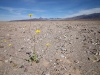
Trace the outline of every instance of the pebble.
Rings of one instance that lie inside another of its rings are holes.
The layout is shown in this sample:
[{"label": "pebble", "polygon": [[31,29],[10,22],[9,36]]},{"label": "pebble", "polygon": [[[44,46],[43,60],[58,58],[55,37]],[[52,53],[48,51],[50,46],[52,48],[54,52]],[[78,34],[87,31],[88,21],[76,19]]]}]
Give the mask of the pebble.
[{"label": "pebble", "polygon": [[66,57],[62,54],[63,55],[59,55],[63,58]]},{"label": "pebble", "polygon": [[98,52],[94,55],[100,55],[100,52]]},{"label": "pebble", "polygon": [[4,50],[5,53],[7,50]]},{"label": "pebble", "polygon": [[74,60],[74,63],[78,64],[79,62],[80,61]]},{"label": "pebble", "polygon": [[28,70],[29,69],[25,68],[24,72],[27,72]]},{"label": "pebble", "polygon": [[21,50],[22,49],[18,49],[19,53]]},{"label": "pebble", "polygon": [[100,33],[100,31],[97,32]]},{"label": "pebble", "polygon": [[52,60],[49,61],[52,62]]},{"label": "pebble", "polygon": [[5,63],[9,62],[7,61],[9,60],[5,60]]},{"label": "pebble", "polygon": [[8,37],[10,34],[7,34]]},{"label": "pebble", "polygon": [[49,73],[45,75],[51,75]]},{"label": "pebble", "polygon": [[58,73],[58,75],[62,75],[64,74]]},{"label": "pebble", "polygon": [[0,46],[0,48],[4,48],[4,46]]},{"label": "pebble", "polygon": [[22,65],[18,68],[24,68],[24,65]]},{"label": "pebble", "polygon": [[30,39],[27,39],[28,42]]},{"label": "pebble", "polygon": [[65,36],[64,34],[64,38],[67,38],[66,34]]},{"label": "pebble", "polygon": [[44,51],[43,49],[42,52]]},{"label": "pebble", "polygon": [[56,64],[55,62],[54,64]]},{"label": "pebble", "polygon": [[93,62],[96,62],[100,60],[99,58],[98,60],[98,57],[94,55],[90,55],[88,59]]},{"label": "pebble", "polygon": [[11,57],[8,59],[11,60],[13,58]]},{"label": "pebble", "polygon": [[24,45],[23,47],[20,49],[24,49]]},{"label": "pebble", "polygon": [[69,42],[69,44],[72,44],[72,42]]},{"label": "pebble", "polygon": [[61,49],[62,51],[66,51],[67,49],[63,47]]}]

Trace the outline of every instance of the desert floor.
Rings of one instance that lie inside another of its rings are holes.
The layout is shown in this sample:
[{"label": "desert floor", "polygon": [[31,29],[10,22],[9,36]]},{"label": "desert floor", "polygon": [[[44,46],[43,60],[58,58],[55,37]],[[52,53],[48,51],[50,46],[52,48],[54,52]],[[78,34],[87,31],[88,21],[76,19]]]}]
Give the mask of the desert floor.
[{"label": "desert floor", "polygon": [[[100,75],[100,21],[35,21],[31,22],[31,26],[29,21],[21,21],[19,22],[0,22],[0,75]],[[36,30],[40,30],[40,32],[36,34]],[[34,61],[31,60],[33,60],[32,58],[34,55]],[[39,61],[39,62],[37,61],[38,59]]]}]

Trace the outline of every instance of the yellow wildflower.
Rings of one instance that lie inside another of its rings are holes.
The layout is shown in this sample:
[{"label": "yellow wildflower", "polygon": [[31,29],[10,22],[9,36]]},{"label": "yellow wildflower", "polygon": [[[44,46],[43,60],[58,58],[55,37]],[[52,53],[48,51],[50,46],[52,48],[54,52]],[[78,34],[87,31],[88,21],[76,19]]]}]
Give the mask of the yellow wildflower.
[{"label": "yellow wildflower", "polygon": [[14,62],[13,67],[17,67],[17,63],[16,65]]},{"label": "yellow wildflower", "polygon": [[47,47],[51,45],[49,44],[48,42],[46,45]]},{"label": "yellow wildflower", "polygon": [[40,33],[41,31],[40,30],[36,30],[36,33]]},{"label": "yellow wildflower", "polygon": [[13,44],[8,44],[8,46],[11,46]]},{"label": "yellow wildflower", "polygon": [[30,17],[34,15],[32,14],[28,14],[29,17],[30,15]]},{"label": "yellow wildflower", "polygon": [[26,27],[26,24],[23,26]]},{"label": "yellow wildflower", "polygon": [[5,39],[4,42],[7,42]]}]

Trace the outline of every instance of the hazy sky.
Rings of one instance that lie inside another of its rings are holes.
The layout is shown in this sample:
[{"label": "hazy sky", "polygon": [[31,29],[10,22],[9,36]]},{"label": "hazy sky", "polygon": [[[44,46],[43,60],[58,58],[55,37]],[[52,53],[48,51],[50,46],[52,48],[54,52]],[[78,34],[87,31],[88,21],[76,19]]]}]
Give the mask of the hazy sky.
[{"label": "hazy sky", "polygon": [[12,20],[19,19],[27,19],[29,18],[28,14],[31,14],[29,13],[33,14],[32,18],[37,18],[41,17],[46,18],[62,18],[75,16],[83,14],[87,14],[96,13],[100,12],[100,0],[0,0],[0,21]]}]

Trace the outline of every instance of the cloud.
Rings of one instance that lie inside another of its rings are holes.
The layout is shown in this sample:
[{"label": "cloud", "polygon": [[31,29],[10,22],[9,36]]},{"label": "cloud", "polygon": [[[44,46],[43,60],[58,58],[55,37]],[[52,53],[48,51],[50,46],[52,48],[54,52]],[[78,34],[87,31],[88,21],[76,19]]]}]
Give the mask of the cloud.
[{"label": "cloud", "polygon": [[9,7],[4,7],[0,6],[1,9],[4,9],[10,11],[11,13],[13,9]]},{"label": "cloud", "polygon": [[29,9],[32,11],[39,12],[45,12],[45,10],[33,10]]},{"label": "cloud", "polygon": [[[0,21],[5,21],[16,20],[29,19],[31,18],[27,15],[8,15],[4,14],[6,15],[0,15]],[[34,15],[33,17],[36,18],[38,17]]]},{"label": "cloud", "polygon": [[45,12],[45,10],[36,10],[32,9],[20,8],[16,8],[8,7],[4,7],[0,6],[0,8],[8,11],[13,14],[21,15],[23,13],[21,12],[26,12],[27,13],[31,11],[32,13],[32,11],[35,12]]},{"label": "cloud", "polygon": [[[7,21],[12,20],[25,19],[29,19],[28,13],[29,15],[30,13],[29,12],[33,13],[31,12],[35,13],[36,12],[36,13],[39,12],[45,12],[45,10],[36,10],[23,8],[16,8],[8,7],[4,7],[0,6],[0,10],[1,9],[7,10],[10,14],[9,15],[5,14],[0,14],[0,21]],[[34,16],[36,18],[35,14],[34,14],[33,18]],[[24,13],[24,14],[23,15],[23,13]]]},{"label": "cloud", "polygon": [[21,14],[22,11],[26,9],[22,8],[17,8],[5,7],[0,6],[0,8],[8,11],[13,14]]},{"label": "cloud", "polygon": [[85,10],[81,10],[77,13],[71,15],[67,15],[67,17],[71,17],[81,15],[86,15],[94,13],[100,13],[100,8],[93,8],[91,9]]}]

